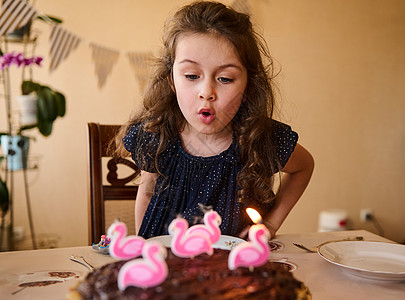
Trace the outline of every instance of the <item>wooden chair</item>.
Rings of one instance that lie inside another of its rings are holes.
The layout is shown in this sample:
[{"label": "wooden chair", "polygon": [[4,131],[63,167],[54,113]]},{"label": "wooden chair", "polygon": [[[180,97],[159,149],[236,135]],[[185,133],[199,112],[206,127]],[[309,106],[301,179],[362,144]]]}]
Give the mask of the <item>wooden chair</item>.
[{"label": "wooden chair", "polygon": [[[108,145],[118,131],[120,127],[119,125],[103,125],[96,123],[88,123],[89,153],[89,240],[90,244],[99,242],[102,234],[106,234],[106,226],[111,225],[106,223],[106,215],[107,211],[106,206],[106,202],[124,202],[121,200],[130,200],[135,201],[136,195],[138,188],[133,182],[140,173],[139,169],[130,159],[116,158],[112,158],[107,151]],[[131,172],[127,177],[122,178],[118,178],[117,169],[120,164],[126,165],[130,168]],[[134,210],[129,211],[127,207],[126,212],[134,218]],[[105,161],[101,158],[106,158],[108,171],[105,170]],[[114,215],[114,218],[120,218],[120,215]]]}]

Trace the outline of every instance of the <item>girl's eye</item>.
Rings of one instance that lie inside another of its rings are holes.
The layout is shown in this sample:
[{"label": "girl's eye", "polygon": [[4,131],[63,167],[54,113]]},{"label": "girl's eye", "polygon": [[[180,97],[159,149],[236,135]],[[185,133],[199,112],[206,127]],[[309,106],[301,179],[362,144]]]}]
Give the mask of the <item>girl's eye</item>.
[{"label": "girl's eye", "polygon": [[223,83],[229,83],[233,82],[233,79],[222,77],[218,78],[219,81]]},{"label": "girl's eye", "polygon": [[199,78],[199,76],[197,75],[185,75],[186,78],[190,80],[195,80]]}]

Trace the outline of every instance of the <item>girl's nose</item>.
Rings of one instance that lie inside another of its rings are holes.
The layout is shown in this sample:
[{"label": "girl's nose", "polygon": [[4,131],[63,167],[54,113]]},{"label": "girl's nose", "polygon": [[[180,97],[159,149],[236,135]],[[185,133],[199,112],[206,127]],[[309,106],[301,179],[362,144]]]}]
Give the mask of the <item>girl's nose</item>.
[{"label": "girl's nose", "polygon": [[204,82],[202,85],[198,95],[200,100],[205,101],[214,101],[216,98],[215,88],[211,82]]}]

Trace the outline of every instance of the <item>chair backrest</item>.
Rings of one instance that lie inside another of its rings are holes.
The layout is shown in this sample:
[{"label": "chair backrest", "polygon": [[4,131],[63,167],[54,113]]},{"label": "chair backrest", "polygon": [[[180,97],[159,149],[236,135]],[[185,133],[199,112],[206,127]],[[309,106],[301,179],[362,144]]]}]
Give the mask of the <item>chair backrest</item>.
[{"label": "chair backrest", "polygon": [[[107,151],[110,141],[114,138],[120,127],[119,125],[103,125],[96,123],[88,123],[89,153],[89,212],[89,240],[90,244],[99,242],[102,234],[106,234],[106,210],[105,205],[107,200],[135,200],[138,186],[133,183],[135,179],[140,173],[139,168],[130,160],[122,158],[113,158]],[[124,178],[118,178],[117,169],[120,164],[126,165],[132,169],[130,175]],[[107,164],[108,172],[103,170],[104,168],[102,158],[107,158]],[[131,214],[134,215],[133,209]]]}]

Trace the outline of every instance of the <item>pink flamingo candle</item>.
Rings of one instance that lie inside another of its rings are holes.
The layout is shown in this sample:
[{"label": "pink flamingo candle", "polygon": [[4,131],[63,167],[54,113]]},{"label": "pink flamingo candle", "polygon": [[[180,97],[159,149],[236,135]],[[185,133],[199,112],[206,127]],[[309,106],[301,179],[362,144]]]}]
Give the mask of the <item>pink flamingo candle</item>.
[{"label": "pink flamingo candle", "polygon": [[228,257],[228,265],[229,269],[233,270],[239,267],[247,267],[251,270],[255,267],[260,266],[264,264],[269,260],[270,248],[268,244],[268,241],[270,237],[270,234],[267,228],[262,224],[250,226],[249,233],[249,242],[245,242],[238,245],[232,249]]},{"label": "pink flamingo candle", "polygon": [[142,254],[142,249],[145,244],[145,239],[139,236],[132,236],[134,235],[127,236],[127,227],[124,223],[116,221],[108,228],[107,235],[111,240],[109,247],[109,252],[112,257],[119,260],[125,260],[137,257]]},{"label": "pink flamingo candle", "polygon": [[168,269],[165,259],[167,255],[167,249],[157,242],[152,241],[146,243],[143,248],[142,253],[143,258],[134,259],[124,264],[119,272],[117,281],[119,290],[123,291],[129,286],[134,286],[142,288],[146,288],[159,285],[167,279]]},{"label": "pink flamingo candle", "polygon": [[171,245],[171,249],[174,254],[179,257],[185,258],[192,257],[205,253],[209,255],[213,255],[213,250],[212,245],[209,238],[203,235],[199,234],[186,234],[188,227],[188,223],[185,219],[181,218],[176,218],[170,223],[169,228],[169,232],[172,236]]},{"label": "pink flamingo candle", "polygon": [[216,211],[210,210],[204,214],[204,225],[202,224],[198,224],[190,227],[187,231],[187,235],[194,234],[198,234],[203,235],[210,239],[211,244],[215,243],[219,240],[221,233],[219,226],[221,224],[222,220],[220,216]]}]

